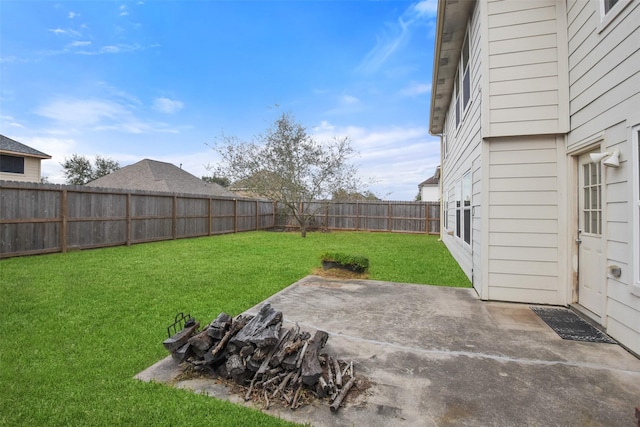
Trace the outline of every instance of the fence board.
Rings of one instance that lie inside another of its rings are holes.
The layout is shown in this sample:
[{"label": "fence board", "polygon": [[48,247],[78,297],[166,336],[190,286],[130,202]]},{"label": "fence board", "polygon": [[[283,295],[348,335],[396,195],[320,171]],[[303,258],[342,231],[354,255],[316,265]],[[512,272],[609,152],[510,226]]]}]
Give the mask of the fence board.
[{"label": "fence board", "polygon": [[[282,227],[295,227],[295,222],[282,211],[282,206],[266,200],[219,198],[194,195],[96,188],[81,186],[43,184],[0,181],[0,258],[54,252],[64,252],[68,249],[83,249],[191,237]],[[313,201],[306,204],[315,211],[310,229],[384,231],[439,234],[439,203],[374,201],[360,202],[339,202]]]}]

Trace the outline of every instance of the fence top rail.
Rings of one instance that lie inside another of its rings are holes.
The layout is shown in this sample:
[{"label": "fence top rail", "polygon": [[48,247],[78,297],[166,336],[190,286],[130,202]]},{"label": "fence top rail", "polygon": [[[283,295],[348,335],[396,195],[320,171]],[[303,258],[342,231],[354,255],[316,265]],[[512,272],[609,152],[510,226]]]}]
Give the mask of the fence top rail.
[{"label": "fence top rail", "polygon": [[257,199],[249,198],[238,195],[237,197],[227,196],[169,192],[127,189],[99,187],[92,187],[81,185],[57,184],[45,184],[41,183],[0,180],[0,189],[17,189],[47,191],[62,191],[82,193],[100,194],[154,196],[159,197],[174,197],[196,199],[219,200],[249,202],[264,202],[273,203],[265,199]]}]

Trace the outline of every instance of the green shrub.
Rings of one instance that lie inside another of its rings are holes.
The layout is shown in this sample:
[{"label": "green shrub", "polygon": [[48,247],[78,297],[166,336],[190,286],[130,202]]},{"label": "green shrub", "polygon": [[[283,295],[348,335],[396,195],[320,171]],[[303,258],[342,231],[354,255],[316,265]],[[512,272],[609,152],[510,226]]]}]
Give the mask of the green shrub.
[{"label": "green shrub", "polygon": [[340,252],[326,251],[320,255],[321,261],[326,262],[332,262],[340,264],[354,271],[363,272],[368,270],[369,266],[369,260],[366,256],[360,255],[353,255]]}]

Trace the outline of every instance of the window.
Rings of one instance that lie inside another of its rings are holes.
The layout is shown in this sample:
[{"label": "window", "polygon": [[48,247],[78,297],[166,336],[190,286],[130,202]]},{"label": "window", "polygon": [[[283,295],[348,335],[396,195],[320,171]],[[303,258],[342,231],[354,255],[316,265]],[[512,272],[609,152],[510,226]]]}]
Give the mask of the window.
[{"label": "window", "polygon": [[443,191],[442,210],[443,210],[442,215],[442,222],[443,220],[442,229],[447,231],[448,227],[448,193]]},{"label": "window", "polygon": [[13,173],[20,174],[24,174],[24,157],[20,157],[8,155],[0,155],[0,172]]},{"label": "window", "polygon": [[467,32],[464,37],[460,59],[454,79],[453,97],[454,101],[456,129],[458,127],[464,112],[465,112],[470,100],[470,56],[469,33]]},{"label": "window", "polygon": [[471,204],[472,192],[472,187],[471,172],[469,171],[464,174],[461,180],[456,183],[455,190],[455,203],[456,237],[461,238],[466,244],[471,244],[471,226],[472,228],[471,220],[472,208]]},{"label": "window", "polygon": [[458,128],[460,121],[460,117],[459,100],[460,96],[459,89],[459,74],[457,71],[454,78],[454,97],[455,119],[456,129]]},{"label": "window", "polygon": [[584,178],[582,192],[583,190],[583,204],[582,209],[584,217],[584,232],[589,234],[602,235],[602,202],[601,189],[602,185],[601,174],[601,165],[598,161],[597,163],[588,163],[583,165],[583,170]]},{"label": "window", "polygon": [[604,0],[604,10],[605,14],[609,12],[618,1],[619,0]]},{"label": "window", "polygon": [[467,33],[464,40],[461,57],[462,81],[462,111],[466,110],[470,97],[470,87],[469,58],[470,54],[469,49],[469,36],[467,31]]},{"label": "window", "polygon": [[463,238],[466,244],[471,244],[471,208],[472,187],[471,172],[469,171],[463,176],[462,183],[462,190],[463,212]]},{"label": "window", "polygon": [[633,198],[632,202],[633,210],[633,233],[632,237],[633,243],[633,267],[634,275],[632,291],[635,295],[640,296],[640,125],[632,127],[633,166],[635,170],[633,174]]},{"label": "window", "polygon": [[455,215],[456,237],[461,238],[461,230],[462,230],[461,226],[462,204],[462,190],[461,181],[457,181],[455,188],[455,204],[456,202]]}]

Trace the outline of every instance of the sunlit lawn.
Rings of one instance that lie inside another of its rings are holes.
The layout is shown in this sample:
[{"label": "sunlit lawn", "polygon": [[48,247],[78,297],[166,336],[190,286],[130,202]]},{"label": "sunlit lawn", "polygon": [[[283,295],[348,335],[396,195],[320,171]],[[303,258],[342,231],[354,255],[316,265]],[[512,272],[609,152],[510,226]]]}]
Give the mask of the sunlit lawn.
[{"label": "sunlit lawn", "polygon": [[357,232],[311,233],[304,240],[296,233],[250,232],[245,233],[58,254],[6,259],[0,262],[0,425],[243,425],[288,425],[283,421],[236,405],[158,384],[135,381],[134,375],[167,355],[161,344],[166,337],[166,328],[178,311],[188,311],[199,320],[209,321],[222,311],[236,315],[307,275],[320,265],[319,254],[327,249],[366,255],[371,260],[370,279],[378,280],[452,286],[470,286],[469,282],[436,236]]}]

